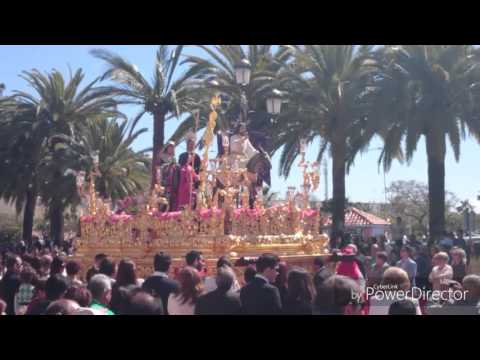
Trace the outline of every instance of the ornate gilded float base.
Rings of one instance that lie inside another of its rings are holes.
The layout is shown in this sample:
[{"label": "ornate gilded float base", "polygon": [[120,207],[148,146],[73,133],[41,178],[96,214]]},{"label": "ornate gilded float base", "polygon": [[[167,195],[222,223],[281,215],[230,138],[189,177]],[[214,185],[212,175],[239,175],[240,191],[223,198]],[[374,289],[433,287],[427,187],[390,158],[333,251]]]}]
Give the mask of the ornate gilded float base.
[{"label": "ornate gilded float base", "polygon": [[[76,252],[75,259],[81,261],[84,273],[93,263],[94,256],[99,253],[106,253],[117,261],[123,258],[129,258],[136,262],[138,276],[143,277],[147,276],[153,272],[153,258],[156,253],[162,251],[169,253],[173,259],[172,273],[185,265],[184,255],[193,248],[202,251],[207,263],[209,270],[214,270],[218,258],[223,255],[229,256],[232,262],[242,257],[255,257],[267,252],[275,253],[290,264],[301,266],[308,268],[312,265],[313,257],[328,255],[328,237],[324,235],[299,235],[245,236],[224,235],[220,236],[198,236],[187,238],[172,238],[167,242],[163,239],[154,240],[149,244],[140,247],[130,246],[123,246],[118,243],[105,241],[101,243],[84,243]],[[241,269],[236,269],[241,273]]]}]

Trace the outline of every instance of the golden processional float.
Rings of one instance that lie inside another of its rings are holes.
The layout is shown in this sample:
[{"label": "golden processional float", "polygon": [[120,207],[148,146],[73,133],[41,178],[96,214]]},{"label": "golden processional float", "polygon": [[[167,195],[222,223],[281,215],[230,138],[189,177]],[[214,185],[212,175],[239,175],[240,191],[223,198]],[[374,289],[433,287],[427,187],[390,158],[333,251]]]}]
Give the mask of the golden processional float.
[{"label": "golden processional float", "polygon": [[[211,103],[211,111],[203,139],[204,149],[195,209],[191,206],[183,211],[173,212],[159,212],[159,205],[168,204],[168,200],[162,196],[165,189],[160,185],[161,171],[157,170],[157,182],[135,215],[112,213],[111,202],[102,200],[95,190],[95,177],[98,173],[98,156],[94,157],[95,170],[89,174],[88,195],[79,189],[84,203],[88,204],[80,219],[80,235],[75,244],[75,257],[83,263],[85,269],[92,265],[95,254],[105,253],[117,260],[126,257],[136,261],[138,274],[143,277],[153,272],[153,255],[161,251],[169,253],[173,258],[172,272],[184,265],[184,257],[187,252],[194,249],[203,252],[208,268],[214,271],[217,258],[226,254],[233,262],[242,257],[254,257],[267,252],[275,253],[290,264],[310,268],[313,264],[313,257],[328,255],[329,236],[320,233],[320,211],[309,207],[309,192],[317,190],[319,183],[319,163],[308,164],[305,160],[305,141],[300,142],[301,159],[300,166],[303,171],[302,191],[296,194],[295,188],[288,187],[287,200],[282,205],[264,208],[262,190],[258,189],[254,207],[250,208],[248,186],[243,186],[247,178],[247,169],[238,167],[238,163],[231,164],[225,155],[220,158],[209,160],[208,152],[213,140],[217,117],[216,109],[220,104],[220,96],[213,96]],[[222,178],[224,189],[214,191],[217,178]],[[80,172],[82,179],[77,179],[77,187],[82,188],[85,172]]]}]

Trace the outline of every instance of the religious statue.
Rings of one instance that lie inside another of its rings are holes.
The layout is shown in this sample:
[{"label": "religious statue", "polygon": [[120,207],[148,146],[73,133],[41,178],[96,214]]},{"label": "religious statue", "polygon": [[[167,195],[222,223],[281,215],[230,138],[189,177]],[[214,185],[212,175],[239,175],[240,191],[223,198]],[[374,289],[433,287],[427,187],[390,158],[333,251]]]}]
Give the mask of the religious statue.
[{"label": "religious statue", "polygon": [[[176,162],[175,155],[175,142],[169,142],[161,152],[159,159],[159,163],[161,174],[162,185],[165,189],[164,196],[168,199],[169,203],[169,211],[175,211],[177,208],[177,198],[179,179],[179,167]],[[166,211],[165,206],[161,206],[161,210]]]},{"label": "religious statue", "polygon": [[195,134],[191,132],[187,136],[187,152],[182,153],[179,158],[179,181],[177,201],[177,208],[180,209],[191,206],[194,210],[196,206],[196,194],[198,190],[200,182],[200,177],[199,177],[201,165],[201,160],[199,155],[195,153]]},{"label": "religious statue", "polygon": [[201,159],[199,155],[195,153],[195,134],[191,133],[187,135],[187,151],[183,153],[179,157],[179,165],[182,166],[188,163],[188,164],[194,168],[196,174],[199,175],[200,171],[201,163]]}]

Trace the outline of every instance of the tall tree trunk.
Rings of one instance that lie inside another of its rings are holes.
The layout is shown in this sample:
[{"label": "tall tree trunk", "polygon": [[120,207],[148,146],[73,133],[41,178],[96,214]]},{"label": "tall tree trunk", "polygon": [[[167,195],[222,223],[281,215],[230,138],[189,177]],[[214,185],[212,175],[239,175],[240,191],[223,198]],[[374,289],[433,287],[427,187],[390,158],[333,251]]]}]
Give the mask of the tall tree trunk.
[{"label": "tall tree trunk", "polygon": [[36,189],[32,188],[26,192],[26,203],[24,209],[23,220],[22,233],[22,237],[25,242],[29,248],[32,246],[32,236],[34,220],[35,211],[37,198],[37,194]]},{"label": "tall tree trunk", "polygon": [[151,186],[152,190],[156,183],[156,168],[159,164],[159,152],[163,149],[164,143],[164,138],[165,114],[163,110],[157,110],[153,115],[153,120],[154,124],[153,129],[153,152],[152,167]]},{"label": "tall tree trunk", "polygon": [[445,136],[442,134],[429,133],[426,137],[426,141],[428,165],[429,204],[429,225],[430,237],[433,241],[437,241],[442,237],[445,230]]},{"label": "tall tree trunk", "polygon": [[332,143],[332,180],[333,190],[332,213],[332,221],[331,244],[332,249],[341,245],[337,243],[337,237],[343,235],[345,224],[345,176],[346,172],[345,168],[346,156],[346,145],[344,136],[337,136]]},{"label": "tall tree trunk", "polygon": [[53,205],[50,210],[50,237],[54,244],[60,246],[64,239],[64,227],[63,208],[58,205]]}]

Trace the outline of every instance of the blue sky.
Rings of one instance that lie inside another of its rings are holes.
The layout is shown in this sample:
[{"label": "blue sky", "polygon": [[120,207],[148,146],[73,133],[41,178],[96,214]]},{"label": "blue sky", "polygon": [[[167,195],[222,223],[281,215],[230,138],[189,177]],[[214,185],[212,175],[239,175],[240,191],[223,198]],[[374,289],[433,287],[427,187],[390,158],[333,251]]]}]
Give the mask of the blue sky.
[{"label": "blue sky", "polygon": [[[68,65],[74,70],[81,67],[86,74],[85,83],[105,71],[105,64],[89,55],[89,50],[95,48],[106,48],[112,50],[125,57],[135,64],[148,79],[152,78],[156,45],[117,45],[113,46],[95,45],[53,45],[49,46],[35,45],[0,45],[0,82],[7,84],[6,96],[13,90],[28,90],[27,84],[18,76],[22,70],[29,70],[36,68],[44,72],[56,68],[68,77]],[[480,168],[478,159],[480,155],[480,145],[470,137],[462,145],[460,162],[455,162],[452,151],[448,147],[446,163],[446,189],[454,192],[460,199],[469,199],[480,208],[480,202],[476,201],[476,197],[480,192]],[[384,173],[378,170],[377,162],[379,150],[374,150],[382,144],[378,140],[372,142],[370,152],[358,157],[346,180],[347,197],[353,201],[384,201]],[[418,150],[409,166],[395,163],[386,175],[387,185],[394,180],[415,180],[427,183],[427,166],[424,141],[418,145]],[[272,189],[284,195],[289,185],[299,186],[301,182],[301,173],[295,165],[288,180],[278,177],[278,165],[279,153],[273,157]],[[151,146],[152,133],[148,131],[133,145],[138,149]],[[313,161],[318,149],[318,143],[312,143],[308,149],[307,158]],[[172,120],[166,124],[166,137],[170,136],[180,121]],[[322,170],[320,187],[316,194],[319,199],[324,199],[324,182]],[[146,114],[138,126],[151,128],[151,118]],[[127,107],[122,110],[132,118],[140,108]],[[188,46],[187,53],[200,55],[200,50]],[[177,154],[185,150],[185,144],[180,144],[177,148]],[[331,197],[331,179],[328,179],[329,193]],[[332,163],[328,160],[329,168]]]}]

